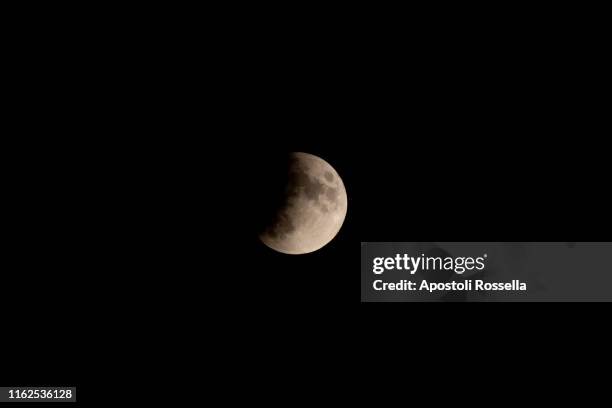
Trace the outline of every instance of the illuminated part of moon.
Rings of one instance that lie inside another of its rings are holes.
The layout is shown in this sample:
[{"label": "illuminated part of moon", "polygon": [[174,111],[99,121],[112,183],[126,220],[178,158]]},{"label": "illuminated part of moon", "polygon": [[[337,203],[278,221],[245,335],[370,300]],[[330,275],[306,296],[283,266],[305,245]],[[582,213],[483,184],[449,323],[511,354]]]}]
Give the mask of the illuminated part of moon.
[{"label": "illuminated part of moon", "polygon": [[290,154],[289,176],[285,196],[285,202],[276,215],[274,220],[259,237],[262,242],[270,248],[285,254],[304,254],[318,250],[330,242],[338,233],[344,221],[347,210],[347,196],[344,184],[340,177],[333,167],[321,158],[310,154],[298,152]]}]

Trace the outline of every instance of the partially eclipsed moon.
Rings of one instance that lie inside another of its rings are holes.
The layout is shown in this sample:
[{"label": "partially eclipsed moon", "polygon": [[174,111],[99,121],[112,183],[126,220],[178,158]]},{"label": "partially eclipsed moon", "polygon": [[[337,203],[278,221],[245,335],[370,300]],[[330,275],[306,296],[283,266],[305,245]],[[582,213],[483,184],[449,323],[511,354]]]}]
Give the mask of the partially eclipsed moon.
[{"label": "partially eclipsed moon", "polygon": [[318,250],[330,242],[338,233],[344,221],[347,210],[347,197],[345,187],[340,177],[330,164],[318,157],[310,154],[297,152],[290,155],[288,184],[285,193],[285,200],[272,222],[259,237],[264,244],[277,251],[288,254],[304,254]]}]

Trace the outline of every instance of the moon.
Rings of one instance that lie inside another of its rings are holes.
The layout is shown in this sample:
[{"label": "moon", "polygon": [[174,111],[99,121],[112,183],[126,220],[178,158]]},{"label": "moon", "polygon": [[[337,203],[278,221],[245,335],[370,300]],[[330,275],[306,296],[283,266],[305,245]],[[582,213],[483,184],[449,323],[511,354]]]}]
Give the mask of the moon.
[{"label": "moon", "polygon": [[270,223],[259,236],[260,240],[271,249],[282,253],[295,255],[310,253],[318,250],[329,243],[337,234],[341,228],[347,213],[347,196],[344,184],[338,173],[331,165],[321,158],[311,154],[299,152],[289,154],[288,178],[282,203]]}]

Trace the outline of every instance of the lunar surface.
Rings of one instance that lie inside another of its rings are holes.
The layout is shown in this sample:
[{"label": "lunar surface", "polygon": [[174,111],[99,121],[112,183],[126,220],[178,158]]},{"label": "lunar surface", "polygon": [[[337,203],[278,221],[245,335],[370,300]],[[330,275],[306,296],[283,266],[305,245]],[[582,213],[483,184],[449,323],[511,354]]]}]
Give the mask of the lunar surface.
[{"label": "lunar surface", "polygon": [[338,233],[344,221],[347,210],[347,197],[344,184],[337,172],[324,160],[316,156],[305,153],[291,153],[290,157],[288,181],[283,202],[271,223],[259,237],[263,243],[272,249],[287,254],[304,254],[318,250],[330,242]]}]

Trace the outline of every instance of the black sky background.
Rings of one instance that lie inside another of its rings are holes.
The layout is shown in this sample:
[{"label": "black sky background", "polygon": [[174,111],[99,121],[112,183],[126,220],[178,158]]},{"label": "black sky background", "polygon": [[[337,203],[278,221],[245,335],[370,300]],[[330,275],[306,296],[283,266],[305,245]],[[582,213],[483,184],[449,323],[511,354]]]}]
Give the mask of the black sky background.
[{"label": "black sky background", "polygon": [[[337,350],[354,343],[360,348],[342,355],[355,361],[371,352],[377,334],[397,327],[400,340],[414,339],[413,330],[447,339],[450,330],[472,328],[452,324],[465,316],[464,308],[424,313],[359,308],[358,250],[360,241],[587,241],[610,240],[609,156],[596,75],[598,52],[589,53],[582,44],[575,44],[580,66],[588,67],[588,74],[567,65],[568,43],[563,47],[517,46],[510,41],[474,47],[472,51],[449,37],[422,31],[416,41],[366,41],[347,32],[334,41],[308,36],[276,44],[243,35],[234,47],[221,47],[235,58],[214,58],[215,75],[198,68],[195,76],[164,73],[168,85],[157,87],[160,76],[147,71],[161,52],[156,42],[152,58],[130,52],[97,76],[82,71],[71,92],[65,83],[26,73],[29,92],[22,92],[28,110],[18,101],[20,127],[2,153],[6,156],[10,231],[6,248],[2,303],[6,318],[4,374],[12,384],[75,384],[92,399],[103,385],[151,377],[164,379],[177,373],[162,366],[197,361],[201,355],[183,355],[176,349],[204,348],[205,341],[223,335],[210,329],[216,317],[229,327],[243,329],[239,350],[259,352],[257,338],[278,333],[278,351],[288,344],[301,352],[299,360],[330,361],[312,346],[331,345]],[[336,239],[312,255],[290,256],[276,253],[260,243],[256,236],[271,193],[282,174],[275,171],[279,158],[292,151],[310,152],[328,161],[344,179],[349,201],[346,221]],[[502,312],[504,325],[487,325],[489,335],[502,335],[520,343],[527,315],[525,305],[515,312]],[[575,319],[575,314],[541,311],[533,320],[549,329]],[[93,96],[97,104],[88,105],[82,95]],[[222,89],[209,97],[208,85]],[[49,54],[63,60],[59,50]],[[44,72],[58,79],[50,67]],[[193,65],[171,62],[180,68]],[[292,343],[299,336],[306,344]],[[64,77],[74,80],[73,70]]]}]

